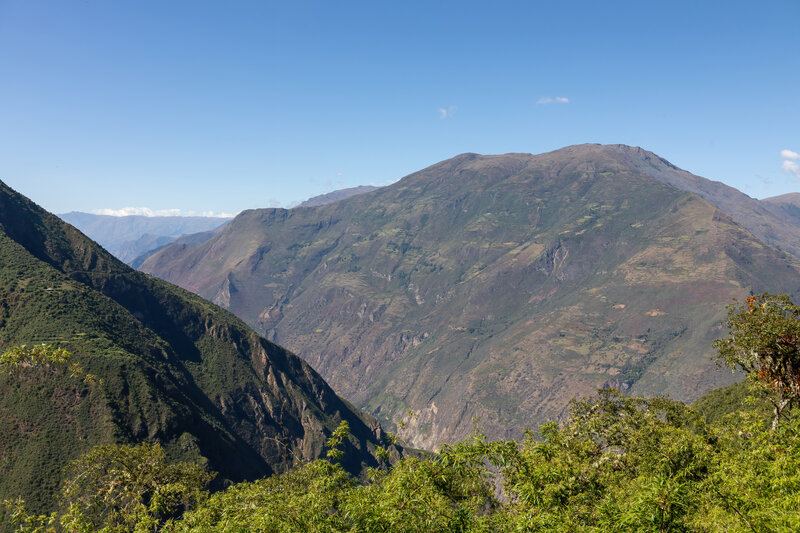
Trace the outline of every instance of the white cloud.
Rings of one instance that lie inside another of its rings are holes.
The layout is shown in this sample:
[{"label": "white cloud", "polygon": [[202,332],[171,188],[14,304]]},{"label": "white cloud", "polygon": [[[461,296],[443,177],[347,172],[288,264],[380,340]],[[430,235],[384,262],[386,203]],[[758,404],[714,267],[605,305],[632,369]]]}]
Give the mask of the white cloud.
[{"label": "white cloud", "polygon": [[194,211],[184,211],[179,208],[155,210],[145,207],[124,207],[120,209],[115,209],[107,208],[92,210],[93,214],[113,216],[119,217],[136,215],[149,217],[164,216],[198,216],[220,218],[232,218],[236,214],[226,213],[220,213],[212,211],[204,211],[200,212]]},{"label": "white cloud", "polygon": [[440,116],[441,119],[451,118],[455,113],[458,109],[457,106],[452,105],[445,108],[440,108],[438,109]]},{"label": "white cloud", "polygon": [[565,104],[569,103],[569,98],[561,96],[553,97],[545,97],[541,98],[537,101],[537,105],[543,105],[556,103],[557,104]]},{"label": "white cloud", "polygon": [[788,160],[784,160],[782,164],[782,169],[787,172],[794,174],[800,180],[800,165],[794,161]]},{"label": "white cloud", "polygon": [[124,207],[120,209],[103,208],[91,211],[95,214],[121,217],[122,216],[130,216],[135,215],[151,217],[158,216],[178,216],[180,209],[155,210],[145,207]]},{"label": "white cloud", "polygon": [[183,215],[186,216],[200,216],[214,218],[232,218],[236,216],[236,213],[217,212],[211,211],[204,211],[197,213],[193,211],[189,211],[190,215]]},{"label": "white cloud", "polygon": [[781,159],[783,159],[782,166],[783,170],[792,174],[800,180],[800,165],[794,161],[800,160],[800,154],[791,150],[785,149],[780,152]]}]

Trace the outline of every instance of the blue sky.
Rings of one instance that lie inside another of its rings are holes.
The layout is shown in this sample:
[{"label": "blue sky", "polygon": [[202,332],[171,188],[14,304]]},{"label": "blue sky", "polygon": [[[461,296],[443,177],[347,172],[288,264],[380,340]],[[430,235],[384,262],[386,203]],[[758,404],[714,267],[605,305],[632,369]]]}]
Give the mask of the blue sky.
[{"label": "blue sky", "polygon": [[799,169],[791,154],[800,150],[800,1],[624,2],[619,1],[501,2],[418,2],[72,1],[0,0],[0,179],[54,212],[142,207],[157,211],[234,213],[247,208],[288,205],[320,193],[361,184],[384,184],[458,153],[542,152],[582,142],[621,143],[642,146],[697,174],[728,183],[757,198],[800,190]]}]

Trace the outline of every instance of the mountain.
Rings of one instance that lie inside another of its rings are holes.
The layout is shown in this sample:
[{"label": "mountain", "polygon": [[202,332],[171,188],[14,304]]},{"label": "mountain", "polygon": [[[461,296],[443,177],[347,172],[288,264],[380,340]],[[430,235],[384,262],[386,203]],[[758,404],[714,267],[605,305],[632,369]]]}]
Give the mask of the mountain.
[{"label": "mountain", "polygon": [[141,268],[210,299],[238,315],[258,331],[299,353],[345,397],[389,423],[406,418],[400,432],[416,446],[431,448],[472,432],[474,416],[491,437],[514,437],[546,420],[564,416],[570,398],[591,395],[604,384],[641,394],[668,394],[687,402],[736,378],[712,364],[710,342],[723,333],[720,323],[732,298],[766,290],[799,293],[800,271],[796,258],[763,243],[724,211],[697,195],[666,182],[680,177],[688,183],[703,184],[652,153],[626,146],[580,145],[544,154],[460,155],[410,175],[389,186],[326,206],[294,210],[268,209],[244,211],[210,240],[197,246],[167,247],[148,259]]},{"label": "mountain", "polygon": [[341,189],[313,197],[299,204],[297,207],[315,207],[332,203],[354,196],[374,191],[378,187],[370,186],[358,186],[356,187]]},{"label": "mountain", "polygon": [[24,497],[33,509],[50,509],[65,464],[96,444],[160,441],[173,459],[206,460],[209,468],[219,472],[217,485],[236,480],[254,479],[319,456],[330,433],[343,419],[349,422],[352,434],[345,459],[351,472],[376,463],[371,453],[381,442],[381,430],[374,418],[364,415],[340,398],[308,364],[283,348],[265,340],[230,313],[182,289],[129,268],[83,234],[0,182],[0,352],[14,346],[47,343],[68,349],[79,369],[49,365],[27,365],[12,371],[0,365],[0,499]]},{"label": "mountain", "polygon": [[800,193],[790,193],[782,195],[763,199],[761,202],[773,206],[779,210],[778,213],[785,221],[796,226],[800,226]]},{"label": "mountain", "polygon": [[[147,258],[169,245],[174,244],[180,246],[186,245],[191,246],[201,244],[210,238],[224,226],[219,226],[211,230],[183,234],[177,237],[171,236],[167,237],[148,234],[143,235],[135,241],[121,244],[117,257],[124,257],[126,262],[134,268],[139,268]],[[366,186],[359,186],[354,188],[343,189],[310,198],[295,207],[309,207],[330,204],[349,197],[373,191],[378,187]]]},{"label": "mountain", "polygon": [[153,246],[149,248],[144,252],[137,256],[132,260],[127,263],[132,267],[138,269],[141,264],[149,257],[164,248],[170,245],[183,246],[191,246],[201,244],[213,237],[222,227],[213,230],[202,232],[187,234],[182,235],[176,238],[169,237],[167,241],[160,244],[153,243]]},{"label": "mountain", "polygon": [[58,216],[78,229],[112,253],[117,258],[129,264],[137,257],[147,252],[173,242],[182,235],[209,231],[216,229],[230,221],[231,218],[166,216],[152,217],[136,215],[116,217],[118,216],[99,215],[73,211]]},{"label": "mountain", "polygon": [[[618,145],[611,148],[618,151],[619,161],[634,170],[685,191],[694,193],[718,207],[764,242],[800,257],[800,194],[793,193],[759,201],[723,183],[700,177],[679,168],[662,158],[641,148]],[[792,201],[797,209],[792,210]]]}]

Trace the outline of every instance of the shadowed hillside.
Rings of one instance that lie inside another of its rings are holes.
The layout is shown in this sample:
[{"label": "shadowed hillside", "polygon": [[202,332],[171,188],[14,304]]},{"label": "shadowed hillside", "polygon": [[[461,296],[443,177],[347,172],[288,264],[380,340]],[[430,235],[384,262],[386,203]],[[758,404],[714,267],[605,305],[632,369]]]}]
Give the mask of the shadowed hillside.
[{"label": "shadowed hillside", "polygon": [[173,458],[207,462],[208,468],[220,472],[216,483],[261,477],[322,455],[325,440],[342,419],[349,421],[353,435],[348,446],[349,470],[359,471],[363,464],[376,464],[371,452],[382,440],[377,420],[358,412],[336,394],[308,364],[281,347],[263,339],[233,315],[184,290],[129,268],[81,233],[0,183],[0,352],[13,346],[46,343],[68,349],[81,370],[57,365],[25,365],[14,369],[0,368],[0,499],[21,496],[36,510],[50,507],[65,464],[96,444],[160,441]]}]

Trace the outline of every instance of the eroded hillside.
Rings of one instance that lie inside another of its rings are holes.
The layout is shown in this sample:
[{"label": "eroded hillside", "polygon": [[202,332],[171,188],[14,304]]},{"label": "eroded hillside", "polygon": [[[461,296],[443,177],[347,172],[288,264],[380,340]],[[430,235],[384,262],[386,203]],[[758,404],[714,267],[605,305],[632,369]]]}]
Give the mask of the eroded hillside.
[{"label": "eroded hillside", "polygon": [[195,292],[233,311],[260,332],[298,352],[347,398],[389,422],[406,418],[407,408],[416,412],[402,430],[413,444],[428,447],[466,435],[475,416],[491,436],[520,436],[522,429],[564,414],[568,401],[606,384],[642,394],[668,394],[687,401],[734,379],[710,362],[710,341],[719,335],[725,304],[752,291],[799,291],[800,275],[794,258],[763,243],[726,213],[695,194],[683,191],[643,171],[643,165],[668,164],[653,154],[631,147],[583,145],[545,154],[463,155],[437,164],[369,194],[314,208],[252,210],[242,213],[216,236],[200,246],[169,247],[150,258],[142,269]]}]

